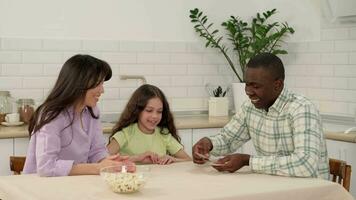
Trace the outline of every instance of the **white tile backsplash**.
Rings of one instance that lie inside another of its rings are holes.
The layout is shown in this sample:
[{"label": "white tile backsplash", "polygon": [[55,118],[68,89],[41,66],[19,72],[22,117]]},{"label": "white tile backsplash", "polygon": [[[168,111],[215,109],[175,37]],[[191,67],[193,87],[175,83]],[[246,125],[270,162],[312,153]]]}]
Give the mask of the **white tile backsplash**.
[{"label": "white tile backsplash", "polygon": [[120,51],[123,52],[150,52],[154,51],[154,42],[147,42],[129,41],[121,41],[120,44]]},{"label": "white tile backsplash", "polygon": [[338,101],[351,102],[355,102],[356,98],[356,91],[350,90],[335,90],[335,100]]},{"label": "white tile backsplash", "polygon": [[175,86],[195,86],[202,85],[203,83],[203,77],[201,76],[172,76],[172,85]]},{"label": "white tile backsplash", "polygon": [[347,81],[348,89],[355,90],[356,90],[356,78],[348,78]]},{"label": "white tile backsplash", "polygon": [[178,65],[168,64],[170,65],[164,64],[158,64],[160,65],[155,65],[155,69],[154,74],[157,75],[168,75],[168,76],[173,74],[176,75],[183,75],[187,74],[187,65],[181,64],[183,65]]},{"label": "white tile backsplash", "polygon": [[15,76],[11,77],[7,77],[1,76],[0,79],[0,86],[1,90],[8,90],[22,88],[22,77]]},{"label": "white tile backsplash", "polygon": [[138,53],[137,56],[137,63],[144,64],[169,64],[170,62],[170,54],[164,53]]},{"label": "white tile backsplash", "polygon": [[43,89],[12,89],[11,92],[11,96],[17,99],[24,98],[31,98],[35,100],[36,101],[40,101],[44,99]]},{"label": "white tile backsplash", "polygon": [[335,76],[342,77],[356,77],[356,65],[336,65],[334,68],[335,72]]},{"label": "white tile backsplash", "polygon": [[23,55],[23,63],[41,63],[45,64],[50,63],[61,63],[62,61],[62,53],[60,52],[48,52],[43,51],[39,52],[24,52]]},{"label": "white tile backsplash", "polygon": [[295,64],[301,65],[310,64],[320,64],[321,60],[321,55],[318,53],[297,53],[295,59]]},{"label": "white tile backsplash", "polygon": [[168,87],[164,86],[159,88],[161,88],[161,89],[164,93],[166,97],[175,98],[182,98],[187,97],[187,89],[189,88],[185,87]]},{"label": "white tile backsplash", "polygon": [[177,53],[175,54],[171,54],[171,63],[174,64],[202,64],[202,54],[196,53]]},{"label": "white tile backsplash", "polygon": [[349,33],[349,38],[352,39],[356,39],[356,27],[352,27],[354,28],[350,28]]},{"label": "white tile backsplash", "polygon": [[172,52],[170,53],[177,52],[187,52],[187,44],[183,42],[155,42],[155,51],[158,52]]},{"label": "white tile backsplash", "polygon": [[321,30],[321,39],[324,40],[343,40],[348,38],[349,34],[349,30],[346,28],[337,28],[333,29],[327,29]]},{"label": "white tile backsplash", "polygon": [[0,63],[4,64],[5,63],[11,64],[16,63],[22,63],[22,54],[21,52],[13,51],[0,51]]},{"label": "white tile backsplash", "polygon": [[345,52],[356,51],[356,40],[344,40],[342,41],[335,41],[335,51],[340,52]]},{"label": "white tile backsplash", "polygon": [[17,75],[24,76],[42,76],[43,74],[43,65],[41,64],[3,64],[2,68],[2,75],[7,76],[19,76]]},{"label": "white tile backsplash", "polygon": [[119,43],[118,41],[102,40],[83,40],[82,43],[82,50],[91,51],[119,51]]},{"label": "white tile backsplash", "polygon": [[356,53],[350,53],[349,57],[350,55],[349,60],[349,64],[356,64]]},{"label": "white tile backsplash", "polygon": [[147,75],[149,76],[145,76],[146,80],[148,84],[156,85],[158,87],[167,86],[171,86],[172,84],[171,85],[172,80],[171,82],[171,77],[169,76],[153,76]]},{"label": "white tile backsplash", "polygon": [[187,70],[187,74],[190,75],[214,75],[218,74],[218,65],[188,65]]},{"label": "white tile backsplash", "polygon": [[317,53],[324,52],[333,52],[334,50],[334,41],[321,41],[317,42],[310,42],[309,45],[309,49],[308,47],[309,52],[313,52]]},{"label": "white tile backsplash", "polygon": [[[209,96],[205,89],[205,84],[228,86],[233,82],[237,80],[226,60],[216,49],[205,48],[204,41],[192,42],[132,41],[53,39],[11,38],[0,38],[0,90],[9,90],[14,98],[33,98],[39,103],[44,100],[55,81],[64,62],[70,57],[79,53],[92,55],[106,61],[112,66],[113,76],[105,85],[105,91],[100,102],[101,113],[113,113],[122,111],[127,101],[135,89],[142,84],[139,80],[120,80],[118,75],[144,75],[149,83],[159,86],[165,93],[173,110],[207,110],[207,100]],[[355,115],[352,109],[356,108],[356,27],[321,29],[321,41],[301,42],[296,42],[284,44],[290,54],[284,55],[279,55],[285,65],[286,75],[286,85],[295,91],[305,95],[318,105],[322,113],[341,115]]]},{"label": "white tile backsplash", "polygon": [[107,100],[108,99],[118,99],[120,95],[119,94],[119,88],[106,88],[108,87],[104,88],[104,93],[102,95],[101,99]]},{"label": "white tile backsplash", "polygon": [[22,87],[25,88],[36,89],[34,88],[39,89],[44,88],[49,89],[53,87],[57,78],[58,77],[24,77],[23,79],[23,83]]},{"label": "white tile backsplash", "polygon": [[326,53],[321,55],[321,64],[348,64],[348,62],[349,58],[347,53]]},{"label": "white tile backsplash", "polygon": [[102,59],[106,61],[110,64],[112,63],[115,64],[122,64],[133,63],[137,63],[137,57],[136,53],[132,52],[134,53],[103,53],[102,55]]},{"label": "white tile backsplash", "polygon": [[321,86],[322,88],[339,89],[347,89],[348,87],[347,83],[347,79],[343,78],[329,77],[323,77],[321,80]]},{"label": "white tile backsplash", "polygon": [[75,40],[60,40],[46,39],[44,40],[43,41],[43,49],[46,50],[81,50],[82,45],[81,41]]},{"label": "white tile backsplash", "polygon": [[333,90],[329,89],[322,89],[308,88],[307,91],[307,96],[312,99],[317,100],[323,100],[332,101],[334,97]]},{"label": "white tile backsplash", "polygon": [[2,38],[1,41],[1,48],[4,50],[15,50],[19,51],[24,50],[40,50],[42,47],[42,40],[40,39],[31,39],[13,38]]}]

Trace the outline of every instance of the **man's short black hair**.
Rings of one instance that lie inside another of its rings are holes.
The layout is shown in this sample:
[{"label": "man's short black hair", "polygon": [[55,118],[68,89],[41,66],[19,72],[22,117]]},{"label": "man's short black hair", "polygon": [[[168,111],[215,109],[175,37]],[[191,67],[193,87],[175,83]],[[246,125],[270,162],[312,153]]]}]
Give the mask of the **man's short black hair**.
[{"label": "man's short black hair", "polygon": [[263,68],[271,72],[271,74],[275,75],[276,77],[274,78],[284,80],[285,78],[285,72],[283,64],[279,57],[271,53],[263,53],[256,55],[257,56],[251,58],[247,64],[247,68]]}]

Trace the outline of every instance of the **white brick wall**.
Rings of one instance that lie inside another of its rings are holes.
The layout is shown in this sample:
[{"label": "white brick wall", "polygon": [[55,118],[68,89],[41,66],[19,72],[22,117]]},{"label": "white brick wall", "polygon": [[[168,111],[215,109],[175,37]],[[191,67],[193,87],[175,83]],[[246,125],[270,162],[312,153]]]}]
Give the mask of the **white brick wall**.
[{"label": "white brick wall", "polygon": [[[203,41],[194,43],[187,42],[123,41],[96,40],[32,39],[22,38],[0,38],[0,90],[9,90],[14,98],[34,98],[38,104],[44,99],[54,83],[62,65],[68,58],[77,53],[89,54],[105,60],[112,66],[113,76],[111,80],[105,83],[105,92],[99,104],[103,113],[110,113],[121,112],[131,94],[141,83],[137,80],[120,80],[118,75],[144,75],[149,83],[159,86],[165,92],[173,110],[207,110],[207,100],[209,96],[205,89],[205,84],[220,85],[227,86],[238,79],[232,75],[231,70],[224,57],[214,49],[205,49]],[[280,56],[286,66],[286,85],[292,89],[309,97],[317,104],[322,113],[340,115],[353,116],[356,108],[356,27],[321,29],[321,41],[290,43],[285,44],[289,54]]]}]

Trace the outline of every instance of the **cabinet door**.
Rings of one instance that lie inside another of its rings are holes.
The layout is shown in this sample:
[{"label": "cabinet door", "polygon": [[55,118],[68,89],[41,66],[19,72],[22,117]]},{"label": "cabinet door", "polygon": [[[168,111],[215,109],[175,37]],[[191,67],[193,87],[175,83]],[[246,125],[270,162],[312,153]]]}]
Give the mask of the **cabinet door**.
[{"label": "cabinet door", "polygon": [[12,174],[10,170],[10,168],[9,157],[13,155],[13,139],[0,139],[0,175],[8,175]]},{"label": "cabinet door", "polygon": [[342,142],[333,140],[326,140],[327,145],[328,157],[331,158],[338,159],[342,159],[342,153],[341,148]]},{"label": "cabinet door", "polygon": [[17,156],[26,156],[28,148],[29,142],[29,138],[15,138],[14,141],[14,155]]},{"label": "cabinet door", "polygon": [[181,142],[184,147],[185,152],[190,156],[192,156],[192,129],[179,129],[178,132],[179,137],[180,135],[181,141]]},{"label": "cabinet door", "polygon": [[220,128],[208,128],[206,129],[193,129],[192,140],[192,145],[193,145],[202,138],[204,137],[211,136],[218,134],[220,130]]}]

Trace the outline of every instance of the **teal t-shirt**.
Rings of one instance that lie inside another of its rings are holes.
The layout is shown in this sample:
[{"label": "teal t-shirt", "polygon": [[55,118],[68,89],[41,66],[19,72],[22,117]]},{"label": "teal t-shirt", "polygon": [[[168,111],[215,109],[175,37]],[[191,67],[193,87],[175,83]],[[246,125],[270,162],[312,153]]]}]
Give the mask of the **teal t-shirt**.
[{"label": "teal t-shirt", "polygon": [[170,134],[161,134],[160,132],[161,128],[157,127],[153,134],[145,134],[138,128],[138,124],[134,123],[124,128],[113,135],[113,139],[114,139],[119,143],[120,149],[120,155],[136,155],[144,153],[147,151],[150,151],[156,153],[161,156],[168,154],[173,155],[175,154],[184,147]]}]

